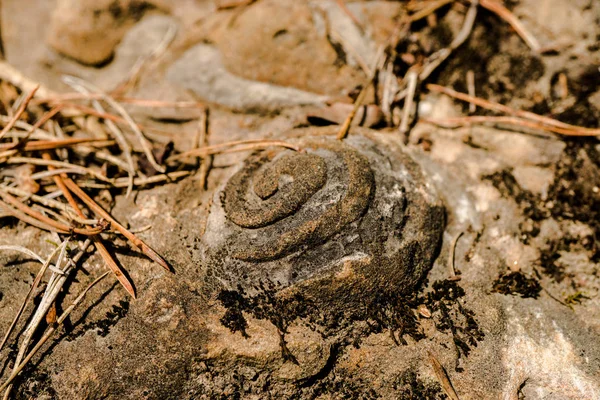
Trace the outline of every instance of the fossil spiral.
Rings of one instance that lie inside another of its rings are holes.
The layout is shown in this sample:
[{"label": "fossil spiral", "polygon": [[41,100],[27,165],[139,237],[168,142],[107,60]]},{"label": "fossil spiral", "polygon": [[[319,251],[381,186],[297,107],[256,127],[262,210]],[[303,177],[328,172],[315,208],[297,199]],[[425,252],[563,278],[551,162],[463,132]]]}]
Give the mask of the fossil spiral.
[{"label": "fossil spiral", "polygon": [[[257,261],[277,258],[294,250],[301,245],[322,242],[338,232],[347,224],[358,219],[367,208],[373,188],[374,180],[368,159],[349,146],[336,142],[326,142],[313,140],[303,143],[306,153],[282,154],[278,158],[275,152],[267,150],[248,159],[244,167],[231,178],[225,187],[223,204],[227,217],[239,227],[255,229],[261,228],[260,237],[253,235],[256,242],[235,247],[234,258]],[[344,187],[339,193],[340,199],[324,208],[318,204],[316,208],[322,208],[320,215],[314,213],[315,205],[324,195],[315,196],[323,187],[327,183],[332,186],[335,179],[339,188]],[[287,217],[292,219],[284,222],[288,227],[284,232],[276,224]],[[343,169],[342,173],[334,171],[336,167]],[[299,222],[292,220],[297,212]]]},{"label": "fossil spiral", "polygon": [[355,129],[343,143],[334,138],[335,128],[309,129],[292,130],[285,138],[304,150],[299,152],[278,148],[269,148],[250,155],[237,169],[216,195],[209,215],[205,236],[206,258],[210,274],[220,286],[252,288],[265,281],[275,282],[283,290],[299,290],[325,302],[343,307],[359,302],[366,296],[376,296],[383,291],[392,292],[410,291],[417,285],[431,266],[443,230],[444,216],[443,208],[434,190],[413,160],[390,139],[367,130]]}]

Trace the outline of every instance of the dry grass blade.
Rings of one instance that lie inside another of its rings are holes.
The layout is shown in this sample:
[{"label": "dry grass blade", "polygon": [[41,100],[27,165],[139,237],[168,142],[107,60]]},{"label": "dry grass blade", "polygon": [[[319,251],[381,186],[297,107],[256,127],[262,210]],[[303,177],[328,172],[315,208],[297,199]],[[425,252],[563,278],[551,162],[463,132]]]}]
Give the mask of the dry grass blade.
[{"label": "dry grass blade", "polygon": [[364,32],[364,28],[359,20],[350,9],[349,9],[344,0],[336,0],[336,2],[340,8],[353,22],[360,30],[362,32]]},{"label": "dry grass blade", "polygon": [[[40,324],[47,314],[66,280],[66,274],[61,271],[61,275],[57,278],[54,272],[49,280],[41,300],[34,313],[27,325],[22,335],[23,339],[19,348],[13,370],[13,374],[23,358],[26,354],[32,339]],[[65,240],[58,248],[59,251],[56,263],[56,268],[60,270],[64,260],[66,259],[66,252],[69,241]],[[10,396],[11,386],[7,386],[4,398],[6,399]],[[46,267],[54,255],[54,253],[45,264]]]},{"label": "dry grass blade", "polygon": [[[471,69],[467,71],[466,76],[467,85],[468,93],[470,96],[475,97],[475,76],[473,70],[472,71]],[[476,105],[472,103],[469,103],[469,112],[473,114],[476,110]]]},{"label": "dry grass blade", "polygon": [[536,52],[540,51],[541,47],[538,41],[532,34],[528,32],[517,17],[513,14],[501,3],[495,0],[480,0],[481,6],[496,14],[510,24],[517,33],[532,50]]},{"label": "dry grass blade", "polygon": [[99,277],[90,284],[61,315],[57,320],[55,326],[50,326],[48,330],[21,362],[15,366],[13,372],[5,382],[0,387],[0,391],[7,389],[9,386],[31,359],[40,349],[54,333],[78,304],[83,300],[88,291],[108,275],[108,271]]},{"label": "dry grass blade", "polygon": [[4,137],[7,133],[12,128],[23,113],[31,100],[40,86],[37,86],[30,92],[21,104],[13,117],[9,122],[0,132],[0,139]]},{"label": "dry grass blade", "polygon": [[[184,171],[180,171],[143,178],[134,178],[134,186],[138,187],[140,186],[151,185],[164,182],[173,182],[190,175],[194,172],[185,170]],[[129,183],[128,178],[124,177],[122,178],[117,178],[111,185],[99,183],[92,181],[78,181],[77,183],[80,188],[99,189],[122,188],[128,187]]]},{"label": "dry grass blade", "polygon": [[406,80],[408,81],[407,94],[405,99],[401,123],[399,127],[399,131],[401,135],[405,135],[408,131],[410,119],[411,112],[413,107],[414,99],[417,87],[419,76],[417,72],[413,70],[414,71],[409,71],[406,75]]},{"label": "dry grass blade", "polygon": [[63,177],[64,182],[68,189],[78,197],[95,213],[111,223],[111,228],[119,232],[129,240],[146,255],[161,266],[167,271],[171,271],[169,264],[155,251],[149,246],[136,236],[130,232],[124,227],[118,223],[115,219],[86,194],[74,181],[67,177]]},{"label": "dry grass blade", "polygon": [[150,64],[159,60],[164,54],[177,35],[177,29],[174,25],[170,25],[162,39],[157,46],[150,54],[140,57],[133,67],[128,76],[123,83],[119,84],[117,88],[113,91],[113,95],[119,95],[135,88],[144,69],[146,67]]},{"label": "dry grass blade", "polygon": [[430,362],[434,370],[435,374],[439,381],[442,388],[448,397],[452,400],[460,400],[456,392],[453,387],[451,382],[444,368],[437,359],[432,353],[428,351]]},{"label": "dry grass blade", "polygon": [[[141,186],[154,184],[167,181],[175,181],[184,177],[191,175],[192,171],[179,171],[165,174],[157,175],[145,178],[135,178],[133,182],[134,186]],[[123,188],[127,187],[129,183],[127,178],[119,178],[110,186],[118,188]],[[88,185],[88,187],[105,188],[109,187],[106,185],[94,185]]]},{"label": "dry grass blade", "polygon": [[20,252],[33,258],[43,264],[45,262],[43,258],[39,255],[31,250],[25,247],[16,245],[0,245],[0,251],[7,251],[7,250]]}]

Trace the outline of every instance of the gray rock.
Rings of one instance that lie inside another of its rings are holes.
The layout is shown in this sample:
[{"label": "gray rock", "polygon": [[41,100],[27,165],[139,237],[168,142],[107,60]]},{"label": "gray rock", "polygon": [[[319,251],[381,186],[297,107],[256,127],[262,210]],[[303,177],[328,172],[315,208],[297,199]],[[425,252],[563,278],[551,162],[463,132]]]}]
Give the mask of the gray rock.
[{"label": "gray rock", "polygon": [[245,79],[229,73],[224,67],[217,49],[209,45],[199,44],[188,51],[170,67],[167,73],[167,79],[187,89],[191,90],[198,96],[206,101],[222,105],[237,110],[249,111],[274,110],[293,105],[317,105],[325,102],[327,97],[289,87],[283,87]]}]

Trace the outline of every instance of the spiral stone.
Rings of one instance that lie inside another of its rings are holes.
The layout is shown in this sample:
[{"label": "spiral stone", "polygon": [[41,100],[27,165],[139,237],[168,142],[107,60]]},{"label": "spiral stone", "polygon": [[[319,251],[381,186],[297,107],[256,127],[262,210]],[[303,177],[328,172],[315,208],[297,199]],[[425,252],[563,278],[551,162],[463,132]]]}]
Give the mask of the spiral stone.
[{"label": "spiral stone", "polygon": [[[308,141],[305,145],[306,151],[323,150],[340,159],[346,172],[344,178],[346,188],[339,201],[332,204],[319,215],[305,219],[285,232],[281,232],[278,226],[266,227],[298,211],[327,181],[327,165],[324,158],[313,153],[303,154],[287,154],[275,159],[273,152],[268,150],[260,154],[250,157],[243,168],[230,179],[225,188],[223,204],[227,217],[237,225],[246,228],[264,228],[262,234],[269,241],[254,243],[245,243],[243,247],[237,246],[233,254],[235,258],[251,261],[267,260],[277,258],[296,249],[301,245],[320,243],[337,233],[347,224],[358,219],[367,208],[374,183],[373,176],[368,160],[353,149],[338,142],[326,143],[315,141]],[[254,176],[253,194],[249,188]],[[280,182],[282,177],[288,177],[288,183]]]},{"label": "spiral stone", "polygon": [[257,290],[266,282],[274,283],[283,297],[300,293],[331,311],[357,309],[385,294],[396,295],[413,291],[432,265],[444,226],[444,209],[433,188],[422,174],[417,164],[396,144],[394,138],[363,129],[354,129],[343,142],[335,139],[336,130],[331,128],[294,130],[284,135],[284,139],[298,146],[303,152],[294,152],[288,149],[270,148],[254,153],[238,166],[229,180],[215,195],[203,237],[209,285],[218,290],[237,290],[241,288],[247,293]]}]

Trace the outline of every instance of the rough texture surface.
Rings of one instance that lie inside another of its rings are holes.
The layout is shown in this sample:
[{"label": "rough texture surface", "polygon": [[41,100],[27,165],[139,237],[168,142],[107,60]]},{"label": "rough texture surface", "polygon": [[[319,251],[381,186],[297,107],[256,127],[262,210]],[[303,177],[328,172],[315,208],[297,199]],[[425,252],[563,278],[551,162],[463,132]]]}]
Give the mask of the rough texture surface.
[{"label": "rough texture surface", "polygon": [[48,44],[59,52],[80,62],[91,65],[97,65],[105,63],[112,58],[116,46],[120,41],[128,28],[142,17],[147,10],[154,7],[149,2],[134,0],[73,1],[69,0],[62,0],[57,2],[57,6],[53,11],[51,34],[48,38]]},{"label": "rough texture surface", "polygon": [[431,186],[426,183],[415,163],[398,148],[378,144],[377,140],[356,132],[343,144],[335,139],[335,128],[293,130],[294,142],[307,153],[294,154],[291,150],[279,151],[268,149],[249,158],[242,167],[215,196],[203,238],[207,250],[206,261],[214,280],[227,283],[228,290],[241,289],[252,292],[253,288],[270,282],[289,296],[301,293],[316,305],[326,304],[322,310],[324,314],[359,308],[392,295],[397,296],[413,292],[430,266],[437,251],[444,220],[443,208]]},{"label": "rough texture surface", "polygon": [[[167,100],[202,100],[210,103],[210,144],[265,137],[296,141],[308,149],[300,156],[284,150],[217,156],[205,192],[194,178],[114,199],[110,212],[133,229],[152,225],[139,235],[171,261],[177,273],[171,276],[130,252],[125,242],[115,236],[112,247],[136,284],[139,298],[131,301],[115,283],[107,280],[96,287],[15,384],[15,398],[66,399],[210,399],[214,398],[269,399],[445,399],[429,360],[429,352],[437,356],[461,399],[587,399],[600,397],[600,314],[598,264],[600,260],[600,146],[597,139],[542,137],[499,127],[471,126],[453,130],[418,123],[404,146],[396,130],[354,131],[336,151],[310,144],[330,131],[307,127],[305,103],[316,107],[340,94],[352,96],[364,76],[361,66],[398,26],[407,2],[369,1],[345,2],[362,26],[362,33],[333,1],[258,1],[248,6],[216,11],[212,1],[152,1],[156,15],[145,15],[129,29],[135,18],[107,33],[115,21],[101,18],[92,33],[89,19],[70,16],[66,26],[50,26],[52,1],[2,1],[2,32],[8,62],[55,90],[67,90],[59,80],[62,73],[76,74],[110,91],[128,77],[137,60],[152,53],[171,26],[177,26],[177,38],[157,67],[147,70],[131,97]],[[448,59],[431,81],[466,92],[465,74],[474,71],[476,95],[575,124],[598,128],[600,117],[598,2],[586,0],[524,0],[505,2],[544,46],[568,43],[553,54],[535,54],[495,14],[480,11],[471,38]],[[189,109],[152,109],[127,106],[154,137],[188,151],[197,131],[198,114]],[[0,332],[6,331],[39,265],[13,252],[0,252]],[[363,194],[342,224],[314,225],[315,231],[285,228],[303,226],[326,200],[341,200],[349,185],[343,147],[357,160],[367,159],[370,167],[357,177]],[[411,35],[396,48],[398,53],[428,54],[448,44],[461,25],[465,11],[457,3],[441,10],[436,24],[421,27],[435,40],[421,42]],[[22,244],[44,255],[53,250],[54,237],[4,217],[0,222],[0,244]],[[468,106],[422,91],[419,113],[422,118],[449,118],[466,115]],[[105,268],[96,254],[78,270],[60,308]],[[39,39],[70,30],[66,59]],[[288,22],[287,32],[276,19],[257,24],[251,19],[269,12]],[[301,169],[304,164],[327,169],[326,175]],[[104,60],[109,63],[101,69],[79,64]],[[451,258],[461,281],[449,280]],[[265,204],[280,210],[265,219]],[[4,348],[1,359],[9,360],[14,349]],[[403,72],[407,64],[399,59],[393,67]],[[278,240],[285,244],[277,252],[270,246]],[[5,361],[1,372],[5,378],[11,365]],[[446,218],[438,218],[440,198]],[[76,38],[89,38],[90,50]],[[109,7],[109,2],[84,2]]]}]

